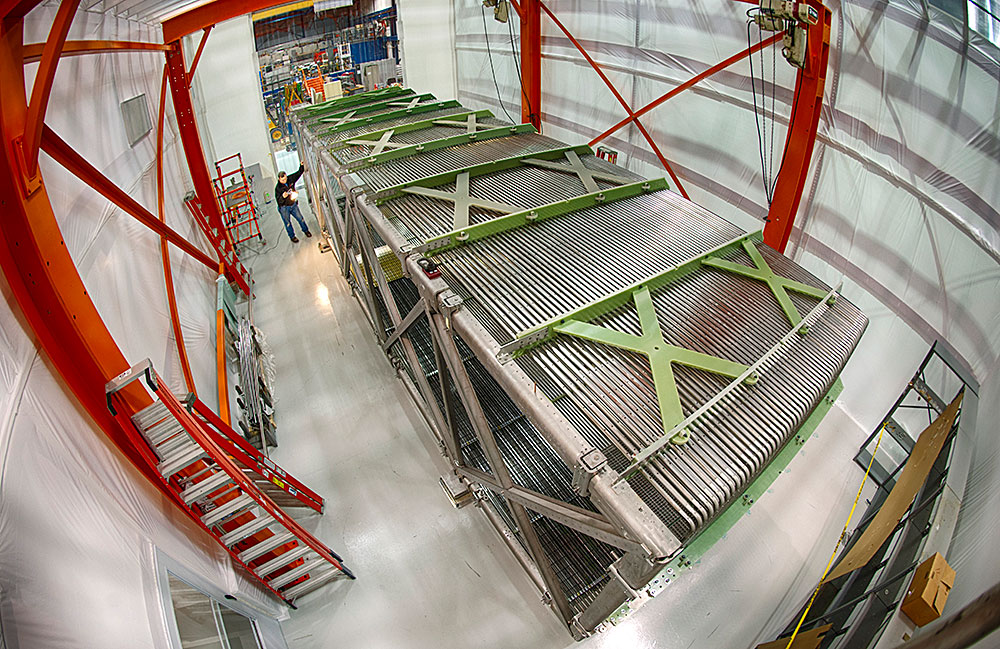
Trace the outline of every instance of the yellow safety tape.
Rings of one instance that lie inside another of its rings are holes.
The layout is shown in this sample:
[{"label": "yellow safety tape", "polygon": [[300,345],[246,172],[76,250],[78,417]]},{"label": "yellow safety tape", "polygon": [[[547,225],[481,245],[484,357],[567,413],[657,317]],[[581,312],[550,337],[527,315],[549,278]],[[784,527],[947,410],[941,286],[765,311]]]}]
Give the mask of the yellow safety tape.
[{"label": "yellow safety tape", "polygon": [[814,591],[793,632],[785,649],[790,649],[806,617],[818,594],[824,579],[829,572],[831,568],[840,546],[847,534],[847,531],[867,480],[876,454],[878,449],[885,429],[885,425],[883,425],[879,433],[875,448],[872,452],[864,477],[842,531],[825,569]]}]

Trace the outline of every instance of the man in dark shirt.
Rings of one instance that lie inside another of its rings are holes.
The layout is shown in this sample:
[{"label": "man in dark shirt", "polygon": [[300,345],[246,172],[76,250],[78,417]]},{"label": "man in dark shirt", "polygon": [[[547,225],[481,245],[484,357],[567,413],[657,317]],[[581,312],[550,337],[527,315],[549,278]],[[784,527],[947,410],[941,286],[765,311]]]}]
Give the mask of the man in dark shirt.
[{"label": "man in dark shirt", "polygon": [[304,172],[304,165],[300,165],[299,170],[289,176],[283,170],[279,173],[275,193],[279,211],[287,233],[292,242],[296,244],[299,240],[295,235],[290,219],[294,216],[306,237],[311,237],[312,235],[302,217],[297,204],[297,193],[294,188],[296,182]]}]

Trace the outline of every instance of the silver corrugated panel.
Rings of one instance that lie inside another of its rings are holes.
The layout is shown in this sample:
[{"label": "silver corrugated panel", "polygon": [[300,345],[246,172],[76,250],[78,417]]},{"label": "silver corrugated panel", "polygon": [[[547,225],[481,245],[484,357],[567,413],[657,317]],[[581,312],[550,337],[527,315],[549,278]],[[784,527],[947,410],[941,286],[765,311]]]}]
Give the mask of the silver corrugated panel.
[{"label": "silver corrugated panel", "polygon": [[[429,119],[442,119],[458,113],[467,112],[467,108],[455,107],[431,111],[414,116],[403,116],[379,122],[364,124],[333,134],[321,135],[320,138],[324,146],[336,146],[340,141],[373,132],[418,121]],[[315,133],[325,133],[324,129],[329,127],[328,123],[315,126]]]},{"label": "silver corrugated panel", "polygon": [[505,138],[471,143],[391,161],[358,171],[357,174],[372,191],[378,191],[400,183],[412,181],[453,170],[515,156],[526,155],[565,146],[557,140],[534,134],[522,134]]},{"label": "silver corrugated panel", "polygon": [[[520,333],[707,252],[743,234],[737,226],[668,190],[588,207],[435,254],[445,285],[462,299],[459,328],[469,345],[460,344],[471,380],[516,483],[589,510],[600,509],[623,533],[646,542],[650,557],[661,558],[710,524],[751,482],[798,429],[834,383],[868,323],[857,307],[840,298],[822,313],[806,335],[796,337],[762,366],[757,384],[737,386],[691,426],[689,443],[667,446],[615,490],[604,481],[588,500],[570,489],[572,468],[586,449],[595,448],[607,456],[611,479],[627,468],[635,455],[665,434],[647,357],[585,339],[557,336],[502,366],[495,351]],[[768,284],[704,265],[650,293],[666,343],[746,365],[754,364],[792,329]],[[414,264],[408,248],[456,229],[454,201],[404,192],[387,195],[387,188],[467,167],[563,147],[563,143],[534,133],[463,144],[376,164],[345,178],[381,200],[377,207],[363,195],[351,194],[375,233],[392,246],[416,281],[438,295]],[[532,520],[576,613],[585,609],[609,580],[605,569],[622,551],[543,517]],[[541,166],[523,165],[470,178],[469,196],[513,208],[530,209],[589,193],[564,156]],[[678,394],[686,415],[719,395],[732,379],[674,364]],[[393,353],[400,363],[427,376],[443,409],[429,326],[423,320],[410,333],[421,368],[410,367],[398,348]],[[830,288],[793,262],[762,244],[755,245],[775,274],[825,290]],[[466,465],[486,471],[489,466],[462,408],[455,423]],[[603,192],[617,185],[601,174],[634,183],[642,178],[592,155],[580,154],[582,165],[599,174],[596,187]],[[590,323],[638,336],[642,333],[634,305],[626,304]],[[403,315],[418,301],[416,286],[407,278],[389,284]],[[392,139],[402,144],[452,135],[455,129],[435,127]],[[471,225],[498,217],[500,213],[472,205],[468,211]],[[818,304],[817,299],[791,293],[789,297],[803,316]],[[502,497],[488,496],[512,529],[517,529]],[[750,266],[750,257],[741,248],[724,258]],[[456,182],[434,186],[437,192],[456,192]],[[425,114],[410,117],[407,122],[429,119]],[[389,127],[384,123],[371,126],[366,132]],[[537,392],[549,398],[538,406]]]},{"label": "silver corrugated panel", "polygon": [[[432,126],[428,128],[395,134],[392,138],[393,143],[407,145],[418,144],[463,134],[465,130],[459,127],[443,126]],[[371,152],[373,146],[354,145],[335,151],[332,155],[341,162],[350,162],[363,158]],[[492,127],[508,126],[510,124],[494,118],[484,118],[476,122],[481,125]],[[393,128],[380,123],[371,125],[369,132]],[[336,140],[345,141],[358,137],[359,133],[346,136],[337,133]]]}]

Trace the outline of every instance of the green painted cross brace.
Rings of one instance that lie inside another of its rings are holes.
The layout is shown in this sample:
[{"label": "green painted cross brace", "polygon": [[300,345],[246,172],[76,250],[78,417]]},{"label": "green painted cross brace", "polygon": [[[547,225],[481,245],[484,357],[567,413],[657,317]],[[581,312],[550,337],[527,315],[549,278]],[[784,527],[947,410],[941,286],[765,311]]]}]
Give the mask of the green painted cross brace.
[{"label": "green painted cross brace", "polygon": [[336,125],[345,122],[358,115],[390,109],[412,108],[428,100],[435,100],[434,94],[414,95],[409,102],[399,102],[393,99],[385,99],[345,109],[323,114],[318,121],[325,124],[332,123]]},{"label": "green painted cross brace", "polygon": [[[734,273],[753,279],[767,283],[793,328],[801,322],[802,317],[790,299],[787,292],[789,290],[822,300],[827,296],[827,291],[775,274],[766,262],[752,241],[743,241],[743,247],[756,267],[751,267],[714,257],[703,259],[702,264]],[[798,332],[804,335],[808,333],[808,327],[804,326]]]},{"label": "green painted cross brace", "polygon": [[[638,336],[591,324],[580,320],[570,319],[552,327],[555,332],[644,354],[649,360],[664,432],[668,432],[685,420],[672,367],[674,363],[732,378],[736,378],[747,370],[749,366],[668,344],[664,339],[648,287],[643,287],[633,292],[632,297],[638,312],[642,335]],[[671,442],[678,445],[686,443],[691,435],[686,427],[671,437]],[[749,384],[756,382],[756,376],[751,375],[744,381]]]},{"label": "green painted cross brace", "polygon": [[373,102],[379,99],[384,98],[403,95],[410,95],[415,94],[413,90],[400,88],[395,86],[391,86],[378,90],[365,92],[338,98],[331,99],[321,103],[303,107],[303,112],[310,115],[320,114],[336,107],[350,106]]},{"label": "green painted cross brace", "polygon": [[[446,101],[420,104],[412,108],[406,108],[398,109],[365,117],[364,115],[353,115],[341,119],[334,125],[317,132],[317,134],[324,137],[369,124],[387,121],[413,114],[418,114],[461,106],[455,99]],[[320,122],[327,122],[329,118],[320,120]]]}]

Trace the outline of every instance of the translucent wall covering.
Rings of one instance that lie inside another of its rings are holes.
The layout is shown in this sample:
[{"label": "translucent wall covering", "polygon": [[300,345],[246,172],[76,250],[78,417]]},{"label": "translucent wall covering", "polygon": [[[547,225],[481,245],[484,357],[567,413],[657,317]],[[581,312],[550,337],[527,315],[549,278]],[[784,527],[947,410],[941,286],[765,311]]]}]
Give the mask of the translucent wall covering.
[{"label": "translucent wall covering", "polygon": [[[788,254],[831,284],[843,281],[845,294],[871,318],[871,325],[845,373],[844,408],[867,429],[881,419],[933,340],[943,340],[983,386],[983,408],[967,507],[954,548],[959,562],[969,567],[964,583],[961,569],[954,596],[964,602],[1000,578],[1000,563],[986,560],[981,539],[1000,530],[997,489],[1000,459],[995,428],[998,355],[1000,351],[1000,183],[1000,122],[997,111],[1000,82],[997,48],[974,34],[967,45],[963,27],[931,6],[927,17],[919,3],[858,1],[828,3],[833,11],[830,64],[816,149]],[[749,62],[742,60],[641,118],[693,200],[746,227],[760,227],[767,212],[758,129],[769,151],[764,160],[777,172],[795,83],[794,69],[767,49],[753,58],[758,110],[762,104],[760,75],[767,76],[766,120],[757,125]],[[719,0],[694,4],[673,0],[639,0],[635,2],[551,0],[545,3],[604,69],[629,104],[638,109],[689,78],[748,46],[746,4]],[[573,142],[588,141],[627,115],[566,36],[542,13],[543,132]],[[501,112],[497,95],[513,116],[520,107],[520,90],[507,26],[496,22],[472,0],[455,0],[459,100]],[[620,153],[619,164],[649,176],[666,175],[641,134],[629,125],[604,142]],[[754,26],[749,38],[760,39]]]},{"label": "translucent wall covering", "polygon": [[[131,465],[92,422],[32,342],[7,289],[0,305],[0,608],[3,612],[3,645],[9,647],[101,647],[126,649],[164,647],[167,639],[155,578],[155,548],[210,583],[277,615],[281,612],[272,601],[235,572],[225,551],[191,522]],[[40,168],[66,245],[102,318],[130,362],[149,358],[174,391],[186,392],[172,334],[157,235],[110,204],[43,153]],[[62,58],[45,122],[90,162],[151,211],[156,211],[155,128],[163,63],[163,53],[120,53]],[[214,356],[214,272],[172,247],[171,256],[181,322],[200,398],[211,404],[216,402]],[[172,107],[168,109],[164,148],[166,223],[207,251],[207,242],[183,207],[182,198],[190,188]],[[159,42],[160,29],[81,10],[74,19],[68,38]],[[153,131],[129,146],[119,103],[145,93]],[[57,7],[39,6],[25,20],[25,43],[44,41]],[[29,87],[38,65],[26,66]]]}]

